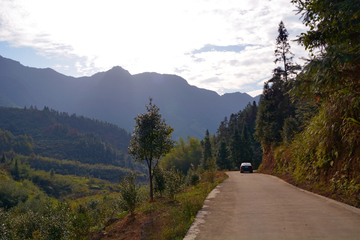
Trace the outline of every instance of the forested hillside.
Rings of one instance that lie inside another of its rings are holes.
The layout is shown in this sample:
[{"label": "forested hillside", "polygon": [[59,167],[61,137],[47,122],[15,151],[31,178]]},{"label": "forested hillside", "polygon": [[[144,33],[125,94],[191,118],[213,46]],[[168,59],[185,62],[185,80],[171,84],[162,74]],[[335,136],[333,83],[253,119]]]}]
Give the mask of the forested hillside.
[{"label": "forested hillside", "polygon": [[279,26],[279,34],[275,53],[276,61],[280,61],[285,66],[274,69],[273,77],[265,84],[262,96],[259,103],[259,110],[256,121],[256,137],[261,143],[264,153],[263,161],[260,167],[261,171],[280,175],[307,189],[341,200],[358,207],[360,206],[360,113],[360,40],[360,22],[359,13],[360,5],[359,1],[305,1],[293,0],[292,2],[296,5],[305,25],[309,26],[310,30],[298,36],[297,42],[310,51],[311,55],[306,64],[302,69],[292,63],[292,55],[288,38],[288,33],[283,22]]},{"label": "forested hillside", "polygon": [[215,143],[217,146],[217,163],[224,169],[238,169],[242,162],[249,162],[253,164],[255,169],[260,165],[262,157],[260,142],[254,139],[255,126],[255,122],[258,111],[258,107],[255,101],[252,104],[250,103],[242,110],[237,113],[231,114],[229,118],[225,117],[225,119],[221,122],[216,135]]},{"label": "forested hillside", "polygon": [[[0,108],[0,126],[1,132],[0,145],[3,152],[7,152],[12,151],[17,154],[28,156],[32,153],[31,164],[38,169],[49,170],[53,168],[56,172],[64,174],[82,174],[85,170],[75,172],[75,168],[63,163],[73,161],[78,162],[77,166],[84,164],[101,164],[143,171],[143,166],[133,161],[127,153],[127,147],[130,140],[130,134],[115,125],[83,117],[78,117],[74,114],[70,116],[66,113],[60,113],[45,107],[44,110],[11,108]],[[40,159],[45,157],[51,159],[46,161]],[[97,175],[92,173],[90,169],[88,175]],[[112,181],[117,181],[118,179],[111,178]],[[61,170],[68,167],[67,171]],[[105,176],[108,181],[110,176]],[[51,161],[52,167],[48,166]]]},{"label": "forested hillside", "polygon": [[242,110],[237,113],[231,114],[230,118],[225,117],[221,122],[216,133],[212,134],[207,130],[205,133],[204,138],[200,140],[193,137],[189,137],[185,140],[180,138],[173,150],[162,159],[161,166],[166,169],[175,168],[186,174],[194,170],[206,170],[212,167],[222,170],[239,170],[239,167],[242,162],[248,162],[252,163],[255,169],[260,165],[262,158],[261,143],[254,139],[255,126],[255,122],[258,110],[255,100],[252,104],[250,103]]}]

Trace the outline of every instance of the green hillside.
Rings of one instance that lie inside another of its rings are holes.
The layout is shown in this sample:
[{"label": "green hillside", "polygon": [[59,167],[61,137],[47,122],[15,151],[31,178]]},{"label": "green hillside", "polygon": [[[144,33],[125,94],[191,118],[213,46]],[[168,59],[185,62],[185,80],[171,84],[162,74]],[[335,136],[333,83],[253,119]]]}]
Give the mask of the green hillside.
[{"label": "green hillside", "polygon": [[[28,156],[32,153],[36,156],[51,159],[55,164],[55,160],[63,160],[77,162],[80,164],[99,164],[116,166],[124,169],[129,168],[143,172],[143,166],[133,161],[127,153],[127,148],[130,136],[126,131],[114,125],[74,115],[69,116],[67,113],[60,113],[54,110],[49,110],[46,106],[43,110],[11,108],[0,108],[0,136],[1,134],[0,144],[2,152],[7,152],[12,151],[17,154]],[[41,168],[39,164],[36,164],[37,169],[49,170],[48,167]],[[59,169],[59,173],[67,173]],[[17,144],[23,141],[23,144]],[[71,174],[75,174],[72,170]]]},{"label": "green hillside", "polygon": [[288,34],[282,22],[279,26],[279,35],[275,54],[286,67],[274,69],[273,78],[266,82],[259,104],[259,109],[256,121],[256,137],[261,143],[264,155],[260,171],[281,176],[301,187],[339,200],[355,206],[360,207],[360,180],[359,176],[360,168],[360,83],[359,79],[360,65],[360,38],[359,1],[306,1],[294,0],[293,3],[297,6],[305,24],[311,26],[310,30],[298,36],[297,42],[311,51],[311,57],[300,72],[298,67],[291,62],[292,57],[287,39]]}]

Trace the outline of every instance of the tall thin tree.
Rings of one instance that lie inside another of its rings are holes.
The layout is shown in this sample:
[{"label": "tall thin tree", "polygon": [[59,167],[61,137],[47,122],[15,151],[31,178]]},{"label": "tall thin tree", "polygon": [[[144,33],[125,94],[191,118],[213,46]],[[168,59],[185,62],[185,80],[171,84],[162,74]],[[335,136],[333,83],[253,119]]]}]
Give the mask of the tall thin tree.
[{"label": "tall thin tree", "polygon": [[276,48],[274,54],[276,58],[274,62],[275,62],[275,64],[279,62],[283,62],[283,70],[281,71],[284,79],[282,80],[288,81],[288,75],[291,74],[292,68],[292,62],[294,54],[290,51],[290,45],[288,41],[288,38],[289,34],[286,28],[285,29],[285,24],[281,21],[279,25],[278,31],[279,35],[276,39]]},{"label": "tall thin tree", "polygon": [[210,140],[210,135],[208,130],[207,128],[204,140],[204,147],[203,154],[202,165],[204,169],[207,169],[208,167],[209,161],[211,161],[212,157],[212,148]]}]

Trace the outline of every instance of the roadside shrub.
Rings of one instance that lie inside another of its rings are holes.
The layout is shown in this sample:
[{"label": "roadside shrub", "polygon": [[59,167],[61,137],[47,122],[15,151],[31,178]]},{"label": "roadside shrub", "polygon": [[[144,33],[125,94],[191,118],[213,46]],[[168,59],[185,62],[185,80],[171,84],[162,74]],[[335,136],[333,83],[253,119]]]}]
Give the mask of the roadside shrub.
[{"label": "roadside shrub", "polygon": [[154,173],[154,188],[155,192],[161,193],[160,194],[161,198],[163,195],[163,193],[166,189],[166,178],[165,173],[162,167],[161,166],[157,166]]},{"label": "roadside shrub", "polygon": [[175,200],[175,195],[183,191],[185,186],[184,176],[183,176],[182,172],[172,167],[170,170],[166,170],[165,174],[166,178],[166,190],[165,190],[167,195],[170,199]]},{"label": "roadside shrub", "polygon": [[199,182],[201,178],[200,179],[200,175],[199,173],[195,168],[193,164],[191,164],[191,167],[188,172],[185,180],[186,184],[189,185],[196,186]]},{"label": "roadside shrub", "polygon": [[124,177],[122,181],[120,183],[120,194],[121,194],[119,203],[122,210],[127,211],[129,211],[133,216],[136,207],[138,206],[141,201],[141,195],[139,189],[136,185],[136,179],[137,175],[134,171],[129,175]]},{"label": "roadside shrub", "polygon": [[211,183],[213,183],[215,179],[217,170],[216,167],[216,162],[212,159],[210,159],[207,164],[207,169],[204,173],[205,180]]}]

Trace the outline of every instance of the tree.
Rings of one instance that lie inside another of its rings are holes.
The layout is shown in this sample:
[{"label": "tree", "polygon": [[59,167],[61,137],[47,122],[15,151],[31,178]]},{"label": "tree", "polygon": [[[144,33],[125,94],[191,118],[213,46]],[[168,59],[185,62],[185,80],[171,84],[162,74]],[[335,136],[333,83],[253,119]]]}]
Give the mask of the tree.
[{"label": "tree", "polygon": [[15,161],[13,172],[14,180],[19,181],[20,179],[20,172],[18,162],[18,158],[16,158]]},{"label": "tree", "polygon": [[155,170],[154,175],[154,188],[155,192],[159,192],[161,198],[163,195],[163,193],[166,189],[166,178],[164,169],[159,165]]},{"label": "tree", "polygon": [[171,139],[171,133],[173,132],[173,128],[172,128],[166,124],[164,119],[161,119],[161,114],[159,113],[159,109],[156,105],[152,104],[152,100],[150,97],[150,103],[146,106],[147,110],[147,113],[140,114],[135,118],[136,122],[135,128],[133,132],[132,138],[130,142],[128,150],[129,154],[133,156],[135,160],[141,162],[145,162],[148,168],[149,175],[150,189],[150,197],[153,201],[153,178],[154,172],[159,162],[161,157],[168,153],[174,145],[175,142]]},{"label": "tree", "polygon": [[3,152],[2,157],[0,161],[1,163],[5,163],[6,161],[5,154]]},{"label": "tree", "polygon": [[50,178],[53,179],[54,179],[55,173],[54,169],[52,168],[50,171]]},{"label": "tree", "polygon": [[283,62],[284,69],[278,69],[282,74],[284,78],[284,79],[286,83],[288,79],[288,75],[291,73],[292,69],[292,60],[294,55],[290,50],[290,45],[288,41],[288,38],[289,34],[286,29],[284,23],[281,21],[279,25],[278,31],[279,33],[278,37],[276,39],[276,49],[274,54],[276,58],[274,62],[275,62],[275,64],[278,62]]},{"label": "tree", "polygon": [[127,176],[125,176],[120,183],[119,189],[120,191],[120,205],[122,209],[126,211],[130,211],[132,217],[134,214],[135,209],[141,201],[141,196],[139,190],[136,186],[136,181],[137,173],[133,172]]},{"label": "tree", "polygon": [[175,195],[183,191],[184,187],[185,187],[184,176],[181,171],[178,170],[173,167],[168,170],[165,170],[166,183],[166,187],[165,191],[167,195],[168,195],[170,199],[175,200]]},{"label": "tree", "polygon": [[357,0],[337,1],[339,0],[316,0],[310,1],[292,0],[298,9],[298,14],[301,14],[303,22],[310,30],[298,36],[297,42],[310,51],[312,55],[311,59],[307,59],[307,64],[298,78],[293,89],[294,97],[301,96],[305,96],[314,99],[328,99],[333,97],[340,99],[344,96],[335,96],[339,91],[341,95],[350,94],[358,98],[360,91],[360,83],[359,79],[360,69],[360,2]]},{"label": "tree", "polygon": [[172,149],[170,153],[166,154],[162,159],[160,165],[165,169],[170,169],[173,165],[177,169],[183,172],[183,174],[187,174],[188,170],[190,169],[192,164],[196,169],[201,164],[203,149],[199,140],[193,137],[187,137],[186,142],[180,137],[174,148]]},{"label": "tree", "polygon": [[243,128],[242,134],[241,136],[243,147],[243,161],[252,163],[253,165],[253,154],[252,145],[248,128],[246,123],[244,123]]},{"label": "tree", "polygon": [[290,102],[290,98],[287,92],[290,90],[293,78],[289,76],[296,76],[296,71],[300,67],[297,65],[293,65],[292,61],[293,55],[290,51],[290,45],[288,42],[288,33],[283,22],[281,20],[278,30],[279,34],[276,40],[276,47],[275,54],[276,58],[274,62],[276,63],[280,61],[284,63],[284,69],[278,67],[273,70],[273,77],[267,81],[264,85],[263,93],[260,99],[259,104],[258,112],[256,120],[256,129],[255,138],[263,144],[269,144],[272,142],[281,142],[282,138],[281,133],[285,119],[295,115],[295,106]]},{"label": "tree", "polygon": [[208,167],[209,162],[212,158],[212,149],[210,139],[210,135],[208,130],[207,128],[204,140],[204,148],[203,152],[202,165],[204,169],[207,169]]},{"label": "tree", "polygon": [[[358,173],[358,160],[358,154],[360,134],[360,77],[360,0],[314,0],[310,1],[292,0],[298,9],[298,14],[302,15],[303,23],[308,27],[307,31],[298,36],[297,42],[310,51],[311,55],[307,61],[305,66],[294,83],[290,93],[293,99],[301,98],[318,103],[319,109],[316,114],[308,123],[306,127],[300,135],[294,138],[301,139],[298,144],[300,151],[295,151],[295,162],[307,165],[306,161],[311,160],[311,165],[316,166],[314,179],[327,181],[331,178],[334,182],[351,181],[357,185],[359,181],[352,177]],[[304,150],[308,153],[317,153],[300,157]],[[310,169],[306,172],[315,172]],[[296,168],[300,170],[302,166]]]},{"label": "tree", "polygon": [[231,158],[235,168],[238,168],[243,160],[243,146],[240,133],[238,127],[236,126],[233,134],[232,137],[230,144]]},{"label": "tree", "polygon": [[220,145],[216,159],[216,162],[219,168],[222,169],[226,169],[230,170],[232,168],[230,158],[230,151],[226,144],[226,142],[224,138],[223,138],[220,143]]}]

